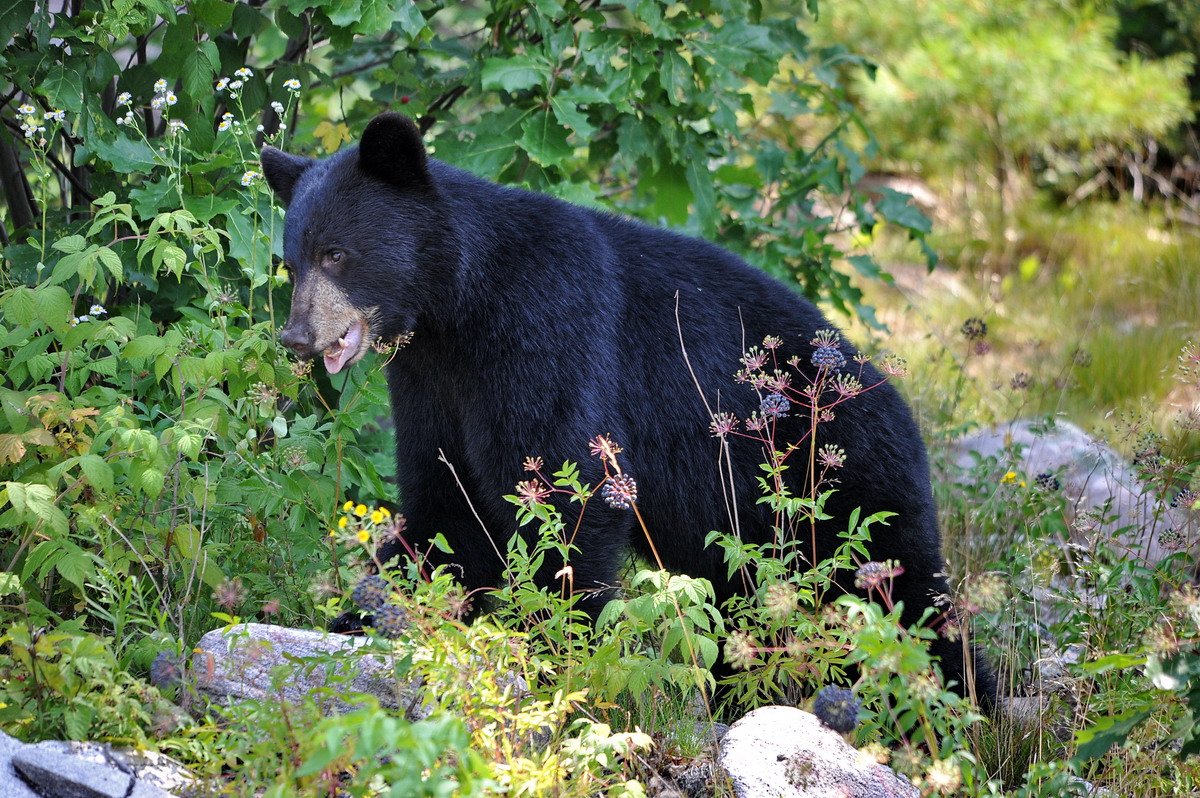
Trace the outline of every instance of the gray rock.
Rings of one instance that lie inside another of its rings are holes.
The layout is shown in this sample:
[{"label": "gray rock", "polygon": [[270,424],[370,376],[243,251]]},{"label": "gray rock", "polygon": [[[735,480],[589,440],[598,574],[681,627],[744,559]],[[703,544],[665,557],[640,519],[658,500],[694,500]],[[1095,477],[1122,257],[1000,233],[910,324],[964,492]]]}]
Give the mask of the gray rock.
[{"label": "gray rock", "polygon": [[[1200,528],[1194,513],[1182,508],[1173,508],[1138,479],[1137,471],[1112,448],[1088,436],[1080,427],[1062,420],[1023,420],[965,437],[951,444],[951,456],[958,469],[967,474],[983,458],[996,458],[1001,475],[1008,470],[1016,471],[1031,485],[1038,474],[1052,473],[1059,481],[1067,500],[1068,520],[1073,526],[1073,542],[1085,545],[1096,536],[1115,542],[1151,565],[1184,548],[1200,554]],[[1162,535],[1172,529],[1165,542]],[[1183,538],[1180,544],[1170,538]]]},{"label": "gray rock", "polygon": [[14,753],[11,764],[24,780],[35,787],[46,798],[126,798],[131,791],[134,781],[134,776],[109,765],[92,762],[45,747],[29,745]]},{"label": "gray rock", "polygon": [[[394,676],[395,658],[379,652],[353,657],[338,656],[353,653],[372,645],[368,638],[262,624],[248,623],[227,629],[213,630],[202,637],[193,652],[192,671],[197,691],[220,705],[239,700],[284,700],[295,703],[328,683],[327,667],[332,667],[333,674],[348,679],[347,690],[376,697],[382,705],[391,708],[406,707],[409,720],[420,720],[430,712],[420,704],[417,683],[398,683]],[[354,705],[337,697],[330,697],[326,709],[332,712],[350,711]],[[278,665],[288,667],[289,679],[276,689],[273,685],[272,672]],[[305,667],[305,660],[310,661],[315,667]]]},{"label": "gray rock", "polygon": [[718,765],[730,781],[734,795],[743,798],[770,796],[774,798],[825,798],[834,795],[856,798],[916,798],[920,791],[886,767],[863,757],[837,733],[825,727],[810,713],[792,707],[772,706],[754,710],[730,727],[721,744]]},{"label": "gray rock", "polygon": [[168,795],[174,790],[181,790],[196,783],[196,777],[182,765],[166,755],[155,752],[130,749],[117,750],[104,743],[85,741],[42,741],[29,747],[79,759],[91,763],[112,768],[132,776],[136,781],[133,794],[149,797]]}]

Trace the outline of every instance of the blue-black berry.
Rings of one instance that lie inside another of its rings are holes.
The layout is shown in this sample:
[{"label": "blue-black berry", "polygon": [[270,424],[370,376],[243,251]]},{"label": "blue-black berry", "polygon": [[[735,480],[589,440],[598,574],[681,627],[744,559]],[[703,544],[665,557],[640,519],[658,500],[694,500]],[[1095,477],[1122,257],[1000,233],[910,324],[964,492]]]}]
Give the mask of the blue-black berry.
[{"label": "blue-black berry", "polygon": [[1037,474],[1035,478],[1035,483],[1041,490],[1052,492],[1057,491],[1062,487],[1060,482],[1052,473],[1046,472]]},{"label": "blue-black berry", "polygon": [[832,369],[837,369],[845,365],[846,361],[845,357],[837,347],[833,346],[820,346],[815,349],[811,358],[812,364],[818,367],[824,367]]},{"label": "blue-black berry", "polygon": [[367,612],[374,612],[385,604],[390,590],[387,580],[378,575],[369,575],[360,580],[353,590],[352,599],[357,606]]},{"label": "blue-black berry", "polygon": [[790,407],[790,401],[784,396],[780,394],[770,394],[764,398],[760,404],[760,410],[763,414],[777,418],[785,417]]},{"label": "blue-black berry", "polygon": [[161,689],[167,689],[180,683],[182,679],[182,663],[180,658],[165,651],[160,651],[150,665],[149,673],[151,682]]},{"label": "blue-black berry", "polygon": [[408,626],[407,613],[397,605],[388,603],[384,605],[374,612],[373,627],[383,638],[394,639],[400,637]]},{"label": "blue-black berry", "polygon": [[636,481],[627,474],[618,474],[607,479],[601,489],[601,496],[609,506],[615,509],[629,510],[637,498],[637,488]]},{"label": "blue-black berry", "polygon": [[858,719],[861,703],[850,689],[827,685],[818,692],[814,704],[814,713],[825,726],[841,733],[852,731],[858,724]]}]

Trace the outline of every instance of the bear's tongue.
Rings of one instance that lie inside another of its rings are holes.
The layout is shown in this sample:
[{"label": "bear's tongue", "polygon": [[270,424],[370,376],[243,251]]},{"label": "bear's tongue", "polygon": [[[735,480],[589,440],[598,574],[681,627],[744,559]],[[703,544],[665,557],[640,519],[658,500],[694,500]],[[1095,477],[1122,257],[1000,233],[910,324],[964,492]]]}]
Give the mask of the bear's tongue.
[{"label": "bear's tongue", "polygon": [[361,321],[356,320],[343,337],[339,338],[337,342],[326,349],[324,353],[324,364],[329,374],[337,374],[359,350],[362,342],[363,327]]}]

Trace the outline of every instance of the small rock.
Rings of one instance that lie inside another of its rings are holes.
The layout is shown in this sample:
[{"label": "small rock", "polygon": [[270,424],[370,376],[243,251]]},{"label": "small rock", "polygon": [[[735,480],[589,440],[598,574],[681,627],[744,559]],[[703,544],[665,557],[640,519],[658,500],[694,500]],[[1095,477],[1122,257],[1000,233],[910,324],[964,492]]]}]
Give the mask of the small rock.
[{"label": "small rock", "polygon": [[26,746],[20,741],[0,731],[0,796],[7,798],[39,798],[37,794],[18,776],[12,765],[12,759],[14,755]]},{"label": "small rock", "polygon": [[862,756],[837,733],[823,726],[813,714],[791,707],[771,706],[754,710],[730,727],[721,744],[718,765],[729,778],[734,794],[740,798],[767,796],[782,798],[826,798],[833,795],[855,798],[916,798],[920,791],[888,768]]}]

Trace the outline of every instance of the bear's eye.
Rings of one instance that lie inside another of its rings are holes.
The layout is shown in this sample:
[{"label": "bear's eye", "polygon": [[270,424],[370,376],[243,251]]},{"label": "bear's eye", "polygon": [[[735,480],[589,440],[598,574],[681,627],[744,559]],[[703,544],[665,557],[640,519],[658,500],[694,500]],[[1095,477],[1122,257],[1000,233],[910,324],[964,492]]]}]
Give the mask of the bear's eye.
[{"label": "bear's eye", "polygon": [[329,264],[334,265],[340,264],[344,259],[345,254],[342,250],[336,249],[331,249],[326,254],[326,260]]}]

